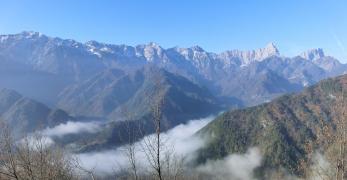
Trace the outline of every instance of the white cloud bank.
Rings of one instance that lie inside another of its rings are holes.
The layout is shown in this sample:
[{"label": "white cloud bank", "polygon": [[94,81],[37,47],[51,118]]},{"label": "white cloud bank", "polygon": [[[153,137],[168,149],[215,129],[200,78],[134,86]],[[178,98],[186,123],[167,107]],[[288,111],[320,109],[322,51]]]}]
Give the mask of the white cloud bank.
[{"label": "white cloud bank", "polygon": [[[162,139],[165,139],[165,143],[173,147],[176,155],[190,158],[194,152],[200,148],[205,144],[203,139],[191,135],[195,133],[214,119],[215,118],[211,116],[206,118],[195,120],[191,120],[186,124],[182,124],[175,127],[167,132],[162,134]],[[118,149],[112,150],[79,154],[77,156],[80,161],[82,166],[86,169],[93,170],[99,174],[109,174],[128,166],[128,161],[126,155],[124,151],[125,147],[119,147]],[[145,167],[149,167],[148,161],[147,161],[145,153],[141,149],[141,145],[144,141],[143,139],[134,145],[137,149],[136,157],[138,165],[141,166],[141,170],[145,170]]]},{"label": "white cloud bank", "polygon": [[34,148],[39,145],[44,145],[46,148],[55,144],[54,140],[54,137],[62,138],[66,135],[76,134],[83,133],[95,133],[101,130],[101,123],[95,122],[76,122],[68,121],[68,122],[60,124],[54,127],[45,129],[32,134],[30,134],[25,138],[22,139],[18,142],[23,143],[27,143],[30,147]]},{"label": "white cloud bank", "polygon": [[228,156],[221,160],[209,161],[205,164],[198,167],[197,168],[198,171],[208,174],[213,175],[216,179],[227,180],[231,179],[236,180],[249,180],[253,179],[253,173],[254,169],[260,166],[261,164],[262,157],[258,148],[251,148],[244,154],[232,154]]},{"label": "white cloud bank", "polygon": [[[209,161],[207,163],[196,168],[196,171],[210,175],[214,177],[218,174],[218,179],[249,180],[253,178],[253,170],[261,164],[261,156],[259,150],[256,148],[251,148],[244,154],[233,154],[228,156],[221,160]],[[193,136],[195,133],[212,121],[215,117],[212,116],[196,120],[192,120],[185,124],[181,124],[166,132],[162,133],[161,137],[169,147],[169,151],[173,149],[175,154],[178,157],[184,157],[185,162],[189,162],[195,158],[196,151],[201,148],[206,144],[206,139],[197,136]],[[116,149],[94,152],[78,154],[76,155],[80,162],[80,165],[87,170],[91,170],[100,175],[105,175],[114,173],[123,170],[129,166],[129,162],[125,151],[127,146],[123,146]],[[68,122],[51,128],[47,128],[41,132],[48,140],[47,145],[54,144],[52,137],[62,137],[66,135],[84,133],[94,133],[102,130],[100,123],[94,122]],[[155,135],[150,135],[135,143],[137,164],[141,172],[146,172],[150,166],[145,154],[141,148],[146,138],[150,138]],[[164,155],[167,152],[163,152]]]},{"label": "white cloud bank", "polygon": [[66,123],[64,123],[56,126],[52,128],[47,128],[42,131],[42,133],[44,136],[53,137],[62,137],[66,135],[83,133],[85,132],[90,133],[94,133],[101,130],[100,124],[96,122],[75,122],[69,121]]},{"label": "white cloud bank", "polygon": [[[260,166],[262,158],[258,149],[259,148],[251,148],[244,154],[232,154],[221,160],[209,161],[205,164],[197,167],[196,171],[208,174],[214,177],[217,175],[219,179],[251,180],[253,176],[253,171],[256,167]],[[206,142],[206,140],[196,136],[193,136],[196,132],[205,126],[214,119],[214,116],[202,119],[189,121],[187,124],[182,124],[175,127],[167,132],[162,134],[162,139],[167,139],[166,144],[173,145],[175,153],[176,154],[181,157],[185,157],[185,160],[188,162],[194,158],[196,151],[204,146]],[[81,162],[81,164],[85,169],[92,170],[98,174],[103,175],[117,172],[129,166],[127,157],[124,151],[124,147],[121,147],[114,150],[110,150],[106,151],[81,154],[76,155]],[[135,147],[139,149],[136,154],[136,159],[140,170],[146,172],[146,168],[150,167],[146,157],[145,153],[141,151],[140,145],[144,140],[139,141],[141,142],[137,142]]]}]

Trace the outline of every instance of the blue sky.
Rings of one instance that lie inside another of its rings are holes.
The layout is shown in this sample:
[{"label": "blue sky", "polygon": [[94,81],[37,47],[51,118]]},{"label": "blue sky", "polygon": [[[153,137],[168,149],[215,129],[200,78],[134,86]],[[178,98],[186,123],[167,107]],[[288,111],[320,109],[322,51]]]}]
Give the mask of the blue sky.
[{"label": "blue sky", "polygon": [[10,34],[28,30],[38,31],[51,36],[56,36],[73,39],[84,42],[90,40],[95,40],[108,43],[136,45],[155,41],[165,48],[176,46],[187,47],[198,45],[208,51],[219,52],[230,49],[252,49],[265,46],[269,42],[274,42],[284,55],[293,56],[306,49],[320,47],[325,50],[327,54],[332,55],[347,63],[347,54],[346,50],[347,42],[347,0],[229,0],[222,1],[214,0],[125,0],[121,1],[111,0],[0,0],[0,34]]}]

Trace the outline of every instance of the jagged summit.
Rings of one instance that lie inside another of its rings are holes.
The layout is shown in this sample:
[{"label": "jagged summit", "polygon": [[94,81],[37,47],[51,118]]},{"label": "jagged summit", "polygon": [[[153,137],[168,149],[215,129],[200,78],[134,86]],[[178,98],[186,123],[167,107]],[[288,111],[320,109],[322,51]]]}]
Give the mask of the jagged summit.
[{"label": "jagged summit", "polygon": [[158,43],[154,42],[149,42],[148,44],[144,45],[144,46],[156,48],[157,49],[161,48],[161,47]]},{"label": "jagged summit", "polygon": [[271,42],[267,44],[263,50],[269,54],[275,55],[279,55],[280,54],[278,49],[276,45],[272,42]]},{"label": "jagged summit", "polygon": [[25,36],[37,36],[44,35],[42,33],[34,31],[23,31],[21,34]]},{"label": "jagged summit", "polygon": [[311,49],[302,53],[300,56],[301,57],[308,60],[313,60],[311,61],[319,59],[323,57],[325,57],[325,56],[324,52],[322,48],[317,48],[315,49]]},{"label": "jagged summit", "polygon": [[275,45],[274,43],[268,43],[264,48],[260,48],[260,49],[244,51],[236,50],[227,51],[223,53],[222,54],[232,58],[237,58],[242,59],[242,66],[245,66],[255,61],[261,61],[269,57],[274,56],[278,56],[280,55],[279,51]]},{"label": "jagged summit", "polygon": [[[134,46],[108,44],[96,41],[90,41],[82,43],[69,39],[62,39],[58,37],[53,37],[47,36],[39,32],[31,31],[24,31],[20,33],[7,35],[0,35],[0,46],[9,47],[7,43],[14,43],[12,42],[28,44],[27,49],[32,48],[31,50],[25,51],[29,54],[36,51],[35,49],[45,48],[46,50],[50,49],[50,52],[57,52],[53,49],[64,47],[66,53],[76,53],[85,56],[86,54],[91,55],[90,59],[97,58],[102,61],[87,61],[95,64],[92,65],[99,67],[112,62],[101,60],[110,59],[113,61],[122,60],[120,61],[130,60],[134,63],[138,62],[142,63],[144,59],[148,62],[168,65],[168,63],[174,61],[183,63],[192,63],[193,66],[199,68],[206,68],[213,64],[225,68],[229,68],[233,66],[245,67],[255,62],[260,62],[271,57],[281,58],[279,50],[275,44],[272,41],[262,48],[250,50],[239,50],[237,49],[225,51],[221,53],[208,52],[198,45],[186,48],[182,47],[175,47],[167,49],[162,47],[157,43],[151,42]],[[304,59],[310,60],[312,61],[324,69],[331,69],[331,66],[337,66],[333,64],[339,64],[334,62],[328,61],[322,49],[318,48],[319,49],[312,49],[301,54],[300,56]],[[46,70],[49,66],[49,72],[54,72],[58,69],[62,71],[75,71],[73,67],[56,67],[59,66],[64,66],[64,64],[56,63],[60,65],[44,65],[46,60],[42,59],[40,56],[29,58],[30,62],[37,68]],[[187,61],[178,60],[180,57]],[[35,44],[29,46],[30,42]],[[56,59],[56,61],[61,61],[61,59]],[[318,58],[322,61],[317,62]],[[55,57],[59,56],[51,56]]]},{"label": "jagged summit", "polygon": [[24,31],[23,31],[19,34],[40,34],[40,32],[28,30]]},{"label": "jagged summit", "polygon": [[90,46],[97,46],[101,44],[103,44],[99,42],[94,40],[89,40],[91,41],[87,41],[85,44],[85,45]]},{"label": "jagged summit", "polygon": [[[45,103],[55,104],[57,93],[71,83],[83,81],[109,68],[119,68],[125,71],[133,71],[145,65],[153,65],[178,74],[209,88],[219,96],[232,97],[238,98],[226,103],[236,103],[240,105],[254,105],[269,100],[282,93],[294,91],[301,87],[312,84],[323,78],[339,75],[346,71],[347,65],[341,63],[329,55],[314,61],[306,60],[302,58],[293,58],[282,56],[274,43],[269,43],[262,48],[251,50],[232,50],[219,53],[209,52],[198,46],[186,47],[163,48],[158,43],[146,43],[134,46],[118,45],[92,41],[82,43],[72,40],[42,35],[36,32],[28,32],[0,36],[0,70],[7,76],[0,76],[0,82],[7,83],[9,88],[18,90],[26,96],[38,98]],[[325,55],[320,49],[305,54],[308,59],[316,59]],[[45,94],[40,91],[33,90],[36,86],[40,88],[43,84],[55,92],[51,94]],[[20,72],[27,73],[18,79],[14,85],[11,81]],[[44,77],[42,81],[38,81],[36,77]],[[56,85],[55,81],[64,82]]]},{"label": "jagged summit", "polygon": [[0,35],[0,42],[4,42],[8,40],[13,40],[13,39],[17,40],[34,39],[39,39],[43,37],[46,38],[48,37],[43,34],[39,32],[31,31],[22,31],[21,33],[13,34]]},{"label": "jagged summit", "polygon": [[189,49],[191,49],[194,51],[203,52],[204,52],[204,49],[201,47],[197,45],[193,46]]},{"label": "jagged summit", "polygon": [[275,44],[271,42],[272,43],[268,43],[265,47],[254,51],[254,56],[255,60],[262,60],[268,57],[274,56],[278,56],[280,55],[279,51],[275,45]]}]

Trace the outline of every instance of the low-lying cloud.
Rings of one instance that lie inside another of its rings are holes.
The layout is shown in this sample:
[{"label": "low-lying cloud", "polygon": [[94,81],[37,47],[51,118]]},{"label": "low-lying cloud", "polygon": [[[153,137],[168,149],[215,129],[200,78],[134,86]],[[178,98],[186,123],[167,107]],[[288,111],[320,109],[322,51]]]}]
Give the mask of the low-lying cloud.
[{"label": "low-lying cloud", "polygon": [[19,141],[21,143],[27,143],[30,147],[35,148],[35,146],[40,145],[47,147],[51,146],[55,144],[54,138],[56,137],[61,138],[67,135],[85,133],[95,133],[101,130],[101,124],[97,122],[76,122],[68,121],[68,122],[60,124],[56,126],[51,128],[47,128],[43,130],[36,132],[32,134],[28,135],[28,137],[24,138]]},{"label": "low-lying cloud", "polygon": [[209,161],[205,164],[198,167],[197,168],[198,171],[212,176],[216,179],[229,180],[229,179],[238,180],[249,180],[254,179],[253,174],[254,169],[260,166],[261,164],[262,157],[260,153],[259,149],[254,147],[249,149],[245,154],[232,154],[220,160]]},{"label": "low-lying cloud", "polygon": [[[254,147],[249,149],[245,154],[232,154],[220,160],[210,161],[192,170],[200,173],[204,173],[213,177],[219,176],[217,179],[223,179],[248,180],[253,179],[253,173],[254,169],[260,166],[262,157],[258,148]],[[172,145],[174,149],[174,153],[180,157],[183,157],[188,162],[195,158],[196,151],[201,148],[206,144],[206,139],[197,136],[193,136],[196,132],[205,126],[214,119],[214,116],[202,119],[189,121],[187,124],[182,124],[175,127],[167,132],[162,134],[162,138],[167,140],[165,144]],[[86,169],[96,172],[97,174],[102,175],[118,172],[130,166],[125,152],[124,151],[125,147],[116,148],[118,149],[99,152],[79,154],[77,155],[79,160],[81,161],[81,165]],[[141,143],[143,143],[144,139],[154,135],[150,135],[135,144],[135,148],[137,148],[136,158],[139,171],[148,172],[146,168],[150,167],[149,163],[144,152],[141,149]]]},{"label": "low-lying cloud", "polygon": [[[185,124],[181,124],[166,132],[161,135],[162,139],[165,139],[165,144],[172,146],[176,155],[182,157],[188,157],[187,159],[192,158],[195,151],[204,146],[205,142],[203,138],[193,136],[196,132],[213,120],[215,118],[212,116],[205,118],[196,120],[192,120]],[[123,168],[128,166],[128,160],[124,151],[126,147],[119,147],[119,148],[112,150],[97,152],[78,154],[77,156],[80,161],[82,166],[86,169],[92,170],[100,174],[108,174],[113,173],[119,171]],[[134,145],[137,150],[136,157],[138,165],[144,172],[148,166],[149,168],[149,162],[147,161],[145,153],[141,150],[141,146],[145,138],[149,138],[154,135],[149,135]]]},{"label": "low-lying cloud", "polygon": [[93,133],[97,132],[101,130],[100,124],[96,122],[75,122],[69,121],[66,123],[64,123],[56,126],[52,128],[47,128],[42,131],[42,133],[44,136],[53,137],[62,137],[66,135],[84,133]]},{"label": "low-lying cloud", "polygon": [[333,168],[329,162],[324,155],[318,152],[315,152],[313,158],[313,163],[310,170],[311,171],[309,180],[320,180],[329,179],[329,177],[334,177]]},{"label": "low-lying cloud", "polygon": [[[212,176],[218,179],[224,179],[247,180],[253,179],[253,173],[254,169],[260,166],[262,157],[257,147],[249,149],[245,154],[232,154],[220,160],[211,160],[191,170],[194,171]],[[194,136],[195,133],[205,126],[215,118],[213,115],[209,117],[196,120],[192,120],[185,124],[181,124],[166,132],[161,134],[161,138],[165,140],[165,144],[171,147],[162,151],[163,154],[168,153],[172,149],[177,157],[183,157],[184,161],[188,163],[195,158],[196,151],[203,147],[208,140],[199,136]],[[123,146],[115,149],[87,153],[75,154],[81,166],[88,171],[92,171],[99,175],[110,175],[125,170],[129,167],[129,161],[126,154],[127,146]],[[52,128],[48,128],[42,131],[42,135],[46,137],[48,145],[55,144],[51,137],[58,137],[60,138],[66,135],[84,133],[94,133],[101,130],[100,124],[96,122],[66,122],[68,123],[61,124]],[[145,153],[142,148],[146,138],[150,138],[155,135],[152,134],[135,143],[134,145],[136,153],[135,156],[137,165],[140,173],[144,173],[148,172],[150,165]]]}]

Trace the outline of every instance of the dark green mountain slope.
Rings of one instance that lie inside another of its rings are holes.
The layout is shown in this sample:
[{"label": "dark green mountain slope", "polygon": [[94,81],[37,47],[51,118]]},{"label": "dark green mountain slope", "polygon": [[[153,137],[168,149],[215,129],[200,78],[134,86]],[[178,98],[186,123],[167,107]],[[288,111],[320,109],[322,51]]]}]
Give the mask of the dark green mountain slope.
[{"label": "dark green mountain slope", "polygon": [[263,162],[262,167],[258,169],[258,175],[264,177],[265,172],[268,172],[274,169],[285,168],[288,172],[298,175],[304,175],[305,171],[311,162],[312,153],[316,151],[326,153],[333,152],[336,147],[336,142],[334,137],[343,131],[339,128],[341,123],[347,124],[345,114],[347,103],[347,75],[332,79],[324,80],[314,86],[305,89],[302,93],[282,96],[269,103],[249,108],[227,112],[220,116],[200,131],[199,133],[211,138],[209,142],[205,148],[200,151],[199,158],[200,163],[209,159],[220,158],[232,153],[240,152],[245,153],[249,147],[259,147],[263,155]]}]

